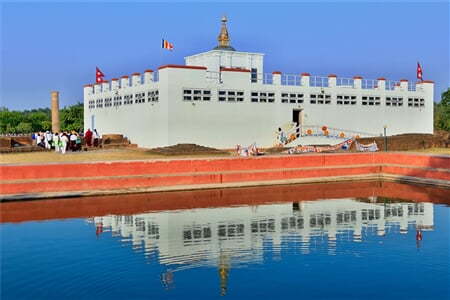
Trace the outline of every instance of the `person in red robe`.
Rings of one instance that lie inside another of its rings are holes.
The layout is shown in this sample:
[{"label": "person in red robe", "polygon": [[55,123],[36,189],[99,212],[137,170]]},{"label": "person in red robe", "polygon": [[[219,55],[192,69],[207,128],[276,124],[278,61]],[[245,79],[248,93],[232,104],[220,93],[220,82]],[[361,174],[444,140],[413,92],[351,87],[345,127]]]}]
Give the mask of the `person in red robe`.
[{"label": "person in red robe", "polygon": [[90,128],[86,131],[85,136],[85,141],[87,146],[90,147],[92,146],[92,138],[93,134],[91,130],[90,129]]}]

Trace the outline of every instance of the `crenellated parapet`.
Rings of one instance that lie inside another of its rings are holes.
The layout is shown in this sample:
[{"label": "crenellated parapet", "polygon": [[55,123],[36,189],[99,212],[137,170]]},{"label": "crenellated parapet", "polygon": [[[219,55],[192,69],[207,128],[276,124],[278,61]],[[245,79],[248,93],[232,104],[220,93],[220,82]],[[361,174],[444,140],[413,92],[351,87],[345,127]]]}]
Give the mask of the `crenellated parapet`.
[{"label": "crenellated parapet", "polygon": [[347,88],[355,90],[372,90],[385,91],[408,92],[424,92],[432,90],[434,86],[434,81],[428,81],[411,82],[407,79],[401,79],[398,81],[389,81],[382,77],[375,79],[365,79],[361,76],[357,75],[352,78],[343,78],[331,73],[328,77],[318,76],[311,76],[310,73],[305,72],[298,75],[290,75],[284,74],[280,71],[275,71],[270,74],[254,74],[251,70],[244,68],[221,68],[219,72],[213,72],[202,66],[170,65],[159,66],[157,73],[152,70],[145,70],[143,75],[140,73],[134,73],[130,76],[126,75],[116,78],[100,83],[84,85],[84,94],[86,96],[111,92],[117,92],[121,90],[138,87],[151,85],[157,82],[162,78],[166,80],[167,76],[160,76],[161,72],[166,74],[169,69],[171,76],[188,76],[195,79],[199,82],[211,82],[222,85],[242,85],[247,83],[264,86],[268,85],[287,86],[297,86],[305,88],[312,87],[316,87],[333,89],[338,88]]},{"label": "crenellated parapet", "polygon": [[153,70],[148,69],[144,71],[144,76],[137,72],[132,74],[131,77],[127,75],[124,75],[119,78],[112,78],[111,81],[105,80],[101,83],[89,84],[84,85],[84,96],[90,96],[90,95],[107,93],[111,92],[116,93],[120,90],[151,84],[155,82],[155,76]]}]

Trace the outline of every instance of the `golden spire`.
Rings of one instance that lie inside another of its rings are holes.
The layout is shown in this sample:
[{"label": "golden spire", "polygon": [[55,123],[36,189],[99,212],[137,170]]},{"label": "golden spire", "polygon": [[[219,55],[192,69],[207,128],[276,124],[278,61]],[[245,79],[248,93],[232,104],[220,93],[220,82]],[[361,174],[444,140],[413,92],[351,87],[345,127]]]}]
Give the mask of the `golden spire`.
[{"label": "golden spire", "polygon": [[229,37],[226,25],[227,20],[226,16],[223,16],[221,20],[222,22],[221,32],[220,33],[218,37],[218,46],[214,49],[221,50],[226,50],[235,51],[235,49],[234,48],[230,46],[230,37]]},{"label": "golden spire", "polygon": [[229,47],[229,42],[230,40],[226,26],[226,22],[227,22],[226,16],[223,16],[222,19],[222,26],[221,31],[218,38],[219,46],[225,47]]}]

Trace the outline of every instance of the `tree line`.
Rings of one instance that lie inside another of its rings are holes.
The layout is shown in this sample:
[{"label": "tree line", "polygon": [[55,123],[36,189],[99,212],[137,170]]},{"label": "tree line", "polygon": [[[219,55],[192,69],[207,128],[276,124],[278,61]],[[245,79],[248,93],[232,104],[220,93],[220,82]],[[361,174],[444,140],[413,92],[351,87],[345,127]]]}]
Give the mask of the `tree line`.
[{"label": "tree line", "polygon": [[[34,132],[52,130],[51,115],[51,108],[43,108],[22,111],[10,111],[6,108],[2,107],[0,110],[0,134],[28,134]],[[70,131],[74,130],[79,132],[84,130],[84,108],[83,103],[77,103],[76,105],[67,107],[60,109],[60,129],[63,131]],[[450,87],[441,94],[441,101],[438,103],[434,103],[434,129],[439,130],[450,131]]]},{"label": "tree line", "polygon": [[[29,133],[52,130],[51,112],[51,108],[43,108],[21,111],[10,111],[4,107],[0,107],[0,134],[31,134]],[[60,127],[61,131],[71,131],[73,130],[77,132],[83,131],[84,123],[84,108],[83,103],[78,103],[73,106],[65,107],[59,111],[60,117]]]},{"label": "tree line", "polygon": [[434,126],[435,130],[442,130],[450,132],[450,89],[449,87],[446,91],[441,94],[441,100],[439,103],[435,103],[434,106]]}]

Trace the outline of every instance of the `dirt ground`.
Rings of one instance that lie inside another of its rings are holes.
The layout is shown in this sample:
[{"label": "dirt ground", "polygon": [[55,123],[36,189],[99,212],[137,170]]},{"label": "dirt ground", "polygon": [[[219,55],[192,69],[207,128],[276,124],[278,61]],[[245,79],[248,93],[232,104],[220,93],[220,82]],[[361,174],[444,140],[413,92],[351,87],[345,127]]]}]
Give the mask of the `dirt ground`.
[{"label": "dirt ground", "polygon": [[[25,152],[0,154],[0,164],[23,164],[46,163],[71,163],[95,161],[109,161],[132,160],[189,158],[200,157],[231,157],[236,156],[234,149],[222,150],[190,144],[182,144],[169,147],[149,149],[134,148],[101,149],[73,152],[68,152],[64,155],[53,151]],[[450,148],[430,148],[421,150],[412,150],[415,152],[444,155],[450,155]],[[263,149],[266,155],[273,155],[278,153],[284,149]]]},{"label": "dirt ground", "polygon": [[45,163],[70,163],[96,161],[142,160],[151,159],[199,157],[211,156],[212,157],[230,157],[234,155],[234,150],[220,150],[193,145],[193,146],[180,145],[171,147],[150,149],[134,148],[124,148],[98,149],[85,151],[67,152],[63,154],[53,151],[24,152],[16,153],[4,153],[0,154],[0,164],[22,164]]}]

